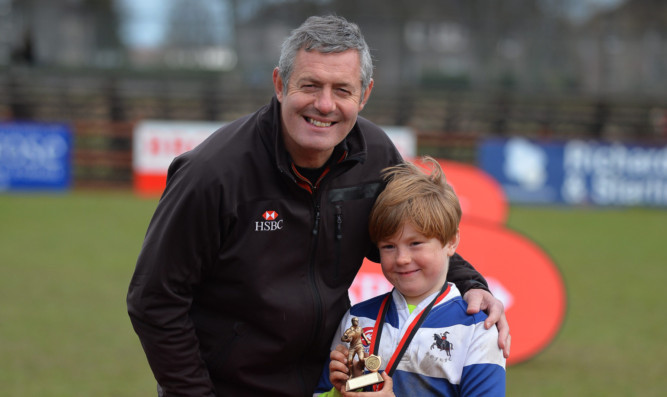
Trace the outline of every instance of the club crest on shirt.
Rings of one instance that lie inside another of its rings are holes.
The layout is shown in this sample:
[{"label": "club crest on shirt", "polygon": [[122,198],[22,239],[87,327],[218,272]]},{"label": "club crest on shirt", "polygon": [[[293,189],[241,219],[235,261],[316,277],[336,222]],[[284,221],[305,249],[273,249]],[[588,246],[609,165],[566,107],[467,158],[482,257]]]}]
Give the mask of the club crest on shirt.
[{"label": "club crest on shirt", "polygon": [[432,350],[436,347],[439,351],[443,351],[447,354],[447,359],[451,361],[451,352],[454,348],[453,344],[447,339],[448,331],[441,334],[437,334],[437,333],[433,335],[434,339],[434,343],[432,344],[430,349]]},{"label": "club crest on shirt", "polygon": [[[373,327],[364,327],[363,330],[363,332],[370,342],[371,340],[372,342],[373,334]],[[364,346],[365,347],[369,346],[370,344],[365,341],[367,340],[362,338],[362,343]]]}]

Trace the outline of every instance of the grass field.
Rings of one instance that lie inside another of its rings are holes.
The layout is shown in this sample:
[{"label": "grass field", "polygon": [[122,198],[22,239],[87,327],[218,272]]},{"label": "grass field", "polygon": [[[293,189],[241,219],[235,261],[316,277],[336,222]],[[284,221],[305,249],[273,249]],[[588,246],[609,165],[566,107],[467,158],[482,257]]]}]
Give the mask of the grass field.
[{"label": "grass field", "polygon": [[[140,346],[126,313],[125,294],[146,227],[157,200],[140,199],[129,193],[107,193],[77,192],[64,195],[0,195],[0,395],[13,397],[86,396],[154,396],[155,384]],[[663,306],[667,297],[664,287],[667,277],[667,209],[580,209],[529,207],[512,207],[508,226],[534,240],[552,257],[562,272],[568,294],[568,309],[563,327],[551,345],[532,359],[508,368],[508,396],[663,396],[667,390],[667,344],[665,340],[667,321]]]}]

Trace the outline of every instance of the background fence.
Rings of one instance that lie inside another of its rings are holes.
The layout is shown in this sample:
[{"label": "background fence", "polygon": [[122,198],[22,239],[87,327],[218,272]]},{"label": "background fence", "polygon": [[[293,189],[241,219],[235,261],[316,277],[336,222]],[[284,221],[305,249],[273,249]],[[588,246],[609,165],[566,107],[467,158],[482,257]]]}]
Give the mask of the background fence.
[{"label": "background fence", "polygon": [[[273,92],[268,75],[266,89],[260,90],[237,89],[226,83],[220,75],[200,73],[106,73],[98,71],[64,70],[25,67],[8,69],[0,78],[0,119],[26,120],[69,123],[74,134],[73,175],[75,187],[130,187],[132,180],[132,132],[136,123],[144,119],[230,121],[253,111],[268,102]],[[480,138],[491,136],[521,136],[544,140],[563,140],[575,138],[618,141],[645,144],[662,144],[667,141],[667,103],[628,98],[600,100],[579,95],[571,96],[522,95],[500,92],[476,92],[438,89],[383,89],[380,81],[362,115],[381,125],[410,126],[417,134],[418,153],[475,164],[476,146]]]}]

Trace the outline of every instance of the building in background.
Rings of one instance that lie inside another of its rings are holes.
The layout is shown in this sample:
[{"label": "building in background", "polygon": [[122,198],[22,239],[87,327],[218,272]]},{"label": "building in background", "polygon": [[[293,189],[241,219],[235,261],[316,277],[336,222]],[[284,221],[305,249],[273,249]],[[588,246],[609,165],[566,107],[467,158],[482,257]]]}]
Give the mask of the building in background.
[{"label": "building in background", "polygon": [[[0,0],[0,65],[35,64],[66,67],[121,68],[145,67],[229,72],[251,85],[263,84],[266,73],[274,67],[283,37],[309,15],[335,12],[361,24],[377,60],[376,78],[385,86],[480,90],[506,90],[518,92],[559,94],[663,96],[667,89],[667,3],[659,0],[598,0],[576,1],[510,0],[498,2],[424,0],[419,2],[372,0],[353,2],[338,0],[251,0],[167,0],[163,1],[91,0]],[[153,39],[141,39],[152,34]]]}]

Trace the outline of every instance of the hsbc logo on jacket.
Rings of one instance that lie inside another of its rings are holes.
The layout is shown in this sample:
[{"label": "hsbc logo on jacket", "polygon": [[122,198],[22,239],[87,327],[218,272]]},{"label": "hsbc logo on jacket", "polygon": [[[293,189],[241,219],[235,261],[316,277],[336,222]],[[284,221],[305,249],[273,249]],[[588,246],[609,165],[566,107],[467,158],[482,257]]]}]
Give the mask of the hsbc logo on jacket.
[{"label": "hsbc logo on jacket", "polygon": [[278,219],[279,215],[276,211],[270,210],[266,210],[262,215],[263,221],[255,221],[255,231],[273,231],[282,229],[283,225],[283,219]]}]

